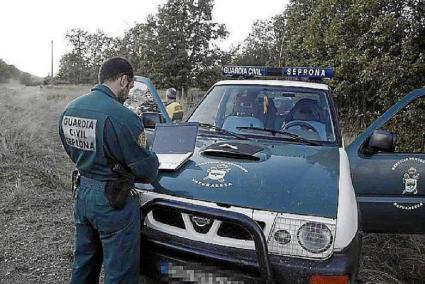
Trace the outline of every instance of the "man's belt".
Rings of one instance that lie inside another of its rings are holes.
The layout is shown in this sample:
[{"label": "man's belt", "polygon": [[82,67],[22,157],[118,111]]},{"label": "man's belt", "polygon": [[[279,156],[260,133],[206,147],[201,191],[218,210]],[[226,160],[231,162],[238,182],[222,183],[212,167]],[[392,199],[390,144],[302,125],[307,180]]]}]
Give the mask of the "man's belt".
[{"label": "man's belt", "polygon": [[113,171],[116,172],[119,176],[118,180],[104,182],[85,177],[80,174],[78,170],[72,171],[72,188],[73,198],[75,198],[75,193],[77,189],[81,186],[94,189],[104,190],[105,195],[109,202],[110,206],[116,209],[120,209],[124,207],[131,192],[134,187],[134,180],[130,172],[126,171],[123,167],[118,164],[114,166]]},{"label": "man's belt", "polygon": [[126,170],[124,167],[119,164],[114,164],[113,171],[119,175],[119,179],[112,181],[108,181],[105,188],[105,194],[111,206],[115,209],[120,209],[124,207],[127,201],[131,191],[134,187],[134,179],[130,171]]}]

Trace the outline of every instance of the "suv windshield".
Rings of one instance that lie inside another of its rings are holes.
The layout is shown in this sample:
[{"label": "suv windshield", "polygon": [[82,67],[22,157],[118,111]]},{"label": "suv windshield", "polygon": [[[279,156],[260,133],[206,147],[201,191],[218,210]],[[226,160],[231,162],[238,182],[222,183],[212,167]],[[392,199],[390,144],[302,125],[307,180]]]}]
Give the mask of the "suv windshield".
[{"label": "suv windshield", "polygon": [[219,85],[214,87],[190,117],[188,121],[211,124],[234,133],[251,135],[276,136],[276,131],[261,131],[261,129],[284,131],[309,140],[328,142],[335,142],[335,133],[330,110],[328,98],[325,91],[321,90],[297,87],[245,85]]}]

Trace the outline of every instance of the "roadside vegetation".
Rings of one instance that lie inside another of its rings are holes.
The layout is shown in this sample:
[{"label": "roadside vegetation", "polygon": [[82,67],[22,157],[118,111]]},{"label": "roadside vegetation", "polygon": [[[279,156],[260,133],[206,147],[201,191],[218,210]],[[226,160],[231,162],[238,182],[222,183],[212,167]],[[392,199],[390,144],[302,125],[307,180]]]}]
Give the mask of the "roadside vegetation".
[{"label": "roadside vegetation", "polygon": [[5,83],[9,81],[10,80],[18,81],[22,84],[28,86],[32,86],[41,84],[42,80],[41,79],[26,72],[24,72],[20,70],[13,65],[10,65],[0,58],[0,83]]},{"label": "roadside vegetation", "polygon": [[[80,87],[51,88],[27,87],[20,85],[0,85],[0,181],[0,189],[2,196],[0,203],[0,283],[68,283],[72,255],[73,235],[72,200],[70,192],[69,173],[72,168],[58,140],[57,127],[57,118],[60,111],[71,98],[82,92]],[[66,100],[49,102],[48,97],[54,94],[66,94]]]},{"label": "roadside vegetation", "polygon": [[121,55],[129,59],[134,66],[137,74],[150,77],[158,88],[175,88],[184,93],[190,88],[206,89],[220,78],[221,66],[226,65],[285,66],[317,66],[334,68],[335,77],[328,82],[333,87],[335,100],[340,117],[349,117],[344,123],[344,129],[355,134],[365,127],[381,113],[409,91],[425,85],[425,0],[293,0],[273,17],[255,21],[247,38],[241,43],[227,49],[219,48],[228,35],[226,25],[212,21],[214,0],[169,0],[158,7],[158,11],[137,23],[118,37],[112,37],[101,31],[92,33],[79,29],[69,30],[66,36],[71,51],[61,58],[60,69],[56,81],[64,83],[95,83],[97,71],[103,60],[114,55]]}]

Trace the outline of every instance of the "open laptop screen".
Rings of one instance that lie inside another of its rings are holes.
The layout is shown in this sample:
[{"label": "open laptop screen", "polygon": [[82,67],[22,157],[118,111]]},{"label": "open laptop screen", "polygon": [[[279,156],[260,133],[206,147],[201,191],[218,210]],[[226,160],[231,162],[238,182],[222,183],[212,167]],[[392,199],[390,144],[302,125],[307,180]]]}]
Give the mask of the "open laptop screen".
[{"label": "open laptop screen", "polygon": [[193,152],[195,145],[198,128],[197,123],[182,123],[178,124],[156,124],[154,140],[152,148],[152,151],[158,154],[185,154],[189,152]]}]

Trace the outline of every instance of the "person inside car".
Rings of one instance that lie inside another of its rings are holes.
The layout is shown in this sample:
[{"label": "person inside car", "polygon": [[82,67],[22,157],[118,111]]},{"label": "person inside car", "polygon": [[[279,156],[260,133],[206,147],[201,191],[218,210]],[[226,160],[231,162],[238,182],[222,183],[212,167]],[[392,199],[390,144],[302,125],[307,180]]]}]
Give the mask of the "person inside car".
[{"label": "person inside car", "polygon": [[262,106],[262,110],[261,111],[260,116],[265,128],[270,129],[279,129],[280,123],[277,127],[276,122],[276,117],[277,109],[274,102],[273,98],[270,98],[266,95],[262,97],[259,97],[259,101]]},{"label": "person inside car", "polygon": [[260,111],[259,105],[258,104],[256,100],[256,96],[251,95],[247,94],[238,94],[235,100],[233,113],[237,116],[247,116],[256,117]]},{"label": "person inside car", "polygon": [[238,127],[258,127],[263,128],[264,126],[263,122],[259,118],[260,113],[261,115],[262,110],[256,99],[256,95],[247,93],[241,93],[236,95],[235,102],[234,102],[232,115],[228,116],[225,120],[223,124],[222,128],[232,132],[239,132]]},{"label": "person inside car", "polygon": [[316,140],[327,141],[326,128],[325,123],[323,123],[320,106],[318,104],[316,100],[310,99],[305,98],[298,101],[291,110],[288,114],[283,125],[282,124],[282,129],[290,131],[305,138]]}]

